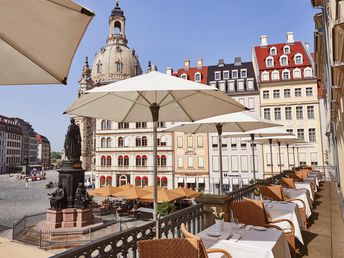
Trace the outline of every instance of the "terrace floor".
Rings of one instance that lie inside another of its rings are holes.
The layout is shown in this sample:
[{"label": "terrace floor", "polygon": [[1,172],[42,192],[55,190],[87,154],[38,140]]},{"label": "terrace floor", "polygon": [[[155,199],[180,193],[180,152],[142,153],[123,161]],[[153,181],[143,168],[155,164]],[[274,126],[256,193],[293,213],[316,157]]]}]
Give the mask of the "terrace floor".
[{"label": "terrace floor", "polygon": [[344,225],[337,192],[336,183],[332,182],[324,182],[318,190],[316,202],[316,207],[313,211],[311,226],[305,231],[303,231],[303,236],[306,246],[302,251],[302,257],[319,258],[344,258]]}]

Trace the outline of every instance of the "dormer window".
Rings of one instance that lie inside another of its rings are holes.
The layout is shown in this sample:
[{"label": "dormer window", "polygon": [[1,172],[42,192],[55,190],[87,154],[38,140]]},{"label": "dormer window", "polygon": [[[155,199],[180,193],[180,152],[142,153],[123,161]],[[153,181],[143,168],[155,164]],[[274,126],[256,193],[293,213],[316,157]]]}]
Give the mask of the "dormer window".
[{"label": "dormer window", "polygon": [[181,76],[181,79],[183,79],[187,80],[188,79],[187,74],[183,73]]},{"label": "dormer window", "polygon": [[232,79],[237,79],[238,77],[238,70],[233,70],[231,71],[232,75]]},{"label": "dormer window", "polygon": [[284,46],[283,50],[284,54],[290,54],[290,46]]},{"label": "dormer window", "polygon": [[307,78],[314,76],[313,75],[312,68],[308,67],[304,69],[304,77]]},{"label": "dormer window", "polygon": [[270,55],[272,56],[277,55],[277,51],[276,47],[272,47],[270,50]]},{"label": "dormer window", "polygon": [[262,72],[261,76],[261,80],[264,81],[269,81],[269,73],[267,71],[263,71],[265,72]]},{"label": "dormer window", "polygon": [[280,58],[280,64],[281,66],[285,66],[288,65],[288,60],[287,56],[282,55]]},{"label": "dormer window", "polygon": [[302,64],[303,63],[303,59],[302,54],[299,53],[295,55],[294,60],[295,64]]},{"label": "dormer window", "polygon": [[229,79],[229,71],[223,71],[223,78],[224,80]]},{"label": "dormer window", "polygon": [[241,69],[240,72],[241,73],[240,76],[242,78],[247,78],[247,69]]},{"label": "dormer window", "polygon": [[194,76],[194,81],[197,82],[201,82],[201,73],[197,72],[196,72]]},{"label": "dormer window", "polygon": [[116,67],[116,72],[122,73],[123,67],[123,63],[122,63],[118,61],[115,63]]},{"label": "dormer window", "polygon": [[275,70],[272,72],[272,80],[279,80],[280,78],[279,71]]},{"label": "dormer window", "polygon": [[290,71],[288,70],[284,70],[282,73],[282,79],[285,80],[289,80],[290,78]]},{"label": "dormer window", "polygon": [[300,79],[301,77],[301,70],[299,68],[295,68],[293,71],[293,78],[296,79]]},{"label": "dormer window", "polygon": [[274,62],[273,57],[267,57],[266,60],[266,66],[269,67],[273,67],[274,66]]},{"label": "dormer window", "polygon": [[221,72],[220,71],[216,71],[214,74],[215,80],[221,80]]}]

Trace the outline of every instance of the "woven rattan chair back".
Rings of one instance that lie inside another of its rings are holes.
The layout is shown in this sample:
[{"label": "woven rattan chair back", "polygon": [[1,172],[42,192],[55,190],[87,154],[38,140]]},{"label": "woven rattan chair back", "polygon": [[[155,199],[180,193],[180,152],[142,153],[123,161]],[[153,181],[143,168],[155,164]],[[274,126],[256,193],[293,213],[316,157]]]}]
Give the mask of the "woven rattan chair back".
[{"label": "woven rattan chair back", "polygon": [[272,185],[268,186],[261,186],[259,187],[261,194],[264,199],[271,199],[277,201],[283,201],[284,198],[283,197],[282,187],[278,185]]},{"label": "woven rattan chair back", "polygon": [[186,258],[184,257],[193,258],[205,257],[200,255],[199,240],[195,239],[190,239],[173,238],[169,239],[165,239],[143,240],[137,242],[139,258]]},{"label": "woven rattan chair back", "polygon": [[231,203],[231,207],[234,218],[237,218],[240,223],[249,224],[247,225],[263,226],[266,224],[266,220],[267,220],[265,213],[263,204],[261,201],[257,201],[249,199],[245,199],[242,201],[235,201]]},{"label": "woven rattan chair back", "polygon": [[281,177],[280,182],[283,187],[290,188],[295,188],[295,182],[294,178],[282,178]]}]

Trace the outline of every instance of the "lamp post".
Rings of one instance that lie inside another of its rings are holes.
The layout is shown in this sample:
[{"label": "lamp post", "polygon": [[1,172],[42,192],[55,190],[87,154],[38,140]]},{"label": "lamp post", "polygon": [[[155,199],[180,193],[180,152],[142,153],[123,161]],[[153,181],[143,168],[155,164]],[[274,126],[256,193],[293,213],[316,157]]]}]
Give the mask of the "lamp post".
[{"label": "lamp post", "polygon": [[29,167],[29,159],[28,155],[26,155],[24,156],[25,164],[25,173],[28,178],[30,176]]}]

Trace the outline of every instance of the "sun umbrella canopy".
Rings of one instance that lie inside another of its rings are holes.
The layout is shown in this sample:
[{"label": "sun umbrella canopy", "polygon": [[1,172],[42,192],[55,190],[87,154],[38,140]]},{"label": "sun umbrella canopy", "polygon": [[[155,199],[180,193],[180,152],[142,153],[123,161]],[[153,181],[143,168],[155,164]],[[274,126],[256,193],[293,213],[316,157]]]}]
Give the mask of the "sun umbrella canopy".
[{"label": "sun umbrella canopy", "polygon": [[258,129],[241,133],[234,133],[228,132],[230,133],[224,133],[223,136],[225,138],[246,137],[250,137],[252,133],[253,135],[254,133],[255,137],[267,137],[286,136],[294,136],[294,134],[284,131],[286,130],[282,127],[269,127],[271,128],[266,128]]},{"label": "sun umbrella canopy", "polygon": [[176,188],[171,191],[184,195],[184,197],[189,198],[193,198],[199,196],[200,194],[199,192],[191,190],[191,189],[183,187],[178,187],[180,188]]},{"label": "sun umbrella canopy", "polygon": [[93,195],[98,196],[106,197],[111,196],[116,193],[121,191],[124,190],[117,187],[109,186],[104,186],[106,187],[101,187],[90,191],[89,194]]},{"label": "sun umbrella canopy", "polygon": [[[167,202],[173,201],[179,199],[184,198],[184,195],[167,189],[161,189],[157,191],[157,201],[158,203]],[[153,193],[148,193],[150,194],[145,195],[140,198],[141,201],[145,201],[152,202],[153,200]]]},{"label": "sun umbrella canopy", "polygon": [[158,119],[160,121],[180,122],[187,121],[194,121],[208,117],[217,115],[242,111],[246,109],[245,107],[228,96],[212,87],[153,71],[145,74],[92,89],[86,94],[77,99],[66,112],[70,114],[75,115],[106,119],[112,121],[123,122],[152,121],[151,107],[154,102],[160,107]]},{"label": "sun umbrella canopy", "polygon": [[279,144],[284,145],[288,144],[288,145],[301,143],[305,143],[305,141],[301,139],[294,136],[277,136],[275,137],[266,137],[257,139],[253,142],[260,144],[269,144],[270,142],[270,140],[272,140],[272,144],[276,144],[281,143]]},{"label": "sun umbrella canopy", "polygon": [[[143,188],[144,190],[149,192],[153,192],[154,188],[154,185],[150,185],[152,186],[145,187]],[[158,191],[165,188],[162,187],[159,187],[158,185],[157,189]]]},{"label": "sun umbrella canopy", "polygon": [[95,14],[70,0],[0,0],[0,85],[29,84],[49,84],[66,83],[71,63],[77,48],[85,31]]},{"label": "sun umbrella canopy", "polygon": [[217,132],[217,124],[222,124],[222,132],[244,132],[260,128],[275,127],[279,125],[270,122],[270,121],[254,116],[246,112],[238,112],[234,113],[207,118],[190,123],[185,123],[177,124],[168,128],[164,129],[164,131],[172,131],[190,133],[202,133]]},{"label": "sun umbrella canopy", "polygon": [[119,197],[124,199],[128,199],[132,200],[133,199],[137,199],[141,197],[150,193],[150,192],[145,190],[141,187],[135,187],[137,186],[127,189],[123,189],[123,190],[113,194],[112,196],[115,197]]},{"label": "sun umbrella canopy", "polygon": [[117,188],[121,190],[128,190],[136,186],[132,185],[133,184],[124,184],[126,185],[122,185],[115,188]]}]

